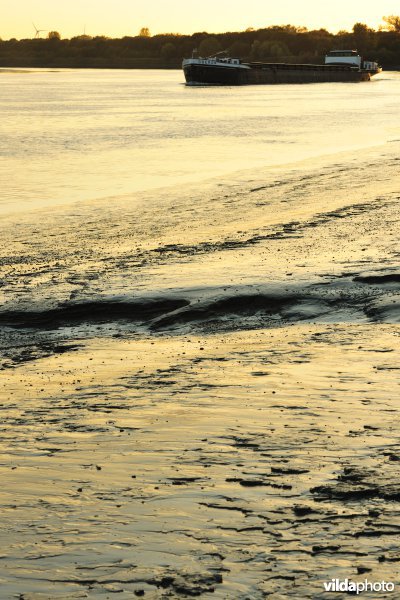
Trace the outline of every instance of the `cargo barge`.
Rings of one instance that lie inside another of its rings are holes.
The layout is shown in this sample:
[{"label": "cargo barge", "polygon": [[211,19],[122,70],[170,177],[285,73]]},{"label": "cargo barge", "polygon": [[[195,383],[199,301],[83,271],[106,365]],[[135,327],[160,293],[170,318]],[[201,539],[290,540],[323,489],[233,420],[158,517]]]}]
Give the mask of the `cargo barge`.
[{"label": "cargo barge", "polygon": [[354,82],[369,81],[371,77],[382,70],[376,62],[364,60],[356,50],[334,50],[325,55],[325,64],[301,64],[279,63],[243,62],[239,59],[216,55],[208,58],[193,57],[189,59],[184,59],[182,65],[187,85],[227,85],[278,84],[301,83],[340,82]]}]

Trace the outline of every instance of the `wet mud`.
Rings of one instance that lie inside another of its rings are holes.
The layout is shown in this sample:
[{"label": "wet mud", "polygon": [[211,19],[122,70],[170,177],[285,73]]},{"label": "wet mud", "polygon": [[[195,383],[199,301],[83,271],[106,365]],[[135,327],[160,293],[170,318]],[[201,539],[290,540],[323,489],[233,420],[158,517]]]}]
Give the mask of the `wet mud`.
[{"label": "wet mud", "polygon": [[[2,546],[0,554],[0,580],[3,597],[24,600],[127,598],[318,599],[331,598],[322,585],[331,578],[397,582],[400,572],[400,450],[399,427],[400,304],[398,204],[400,185],[397,157],[389,154],[353,162],[334,159],[329,169],[289,172],[275,181],[254,177],[195,192],[147,197],[140,211],[124,198],[102,205],[87,205],[5,219],[1,225],[0,292],[1,478]],[[378,597],[395,598],[397,592]]]},{"label": "wet mud", "polygon": [[376,325],[376,339],[371,343],[369,325],[305,325],[268,330],[215,334],[127,340],[97,338],[77,350],[24,365],[9,372],[3,409],[2,447],[7,449],[2,466],[3,497],[2,508],[7,529],[0,563],[10,594],[16,590],[27,598],[101,597],[116,593],[124,599],[140,593],[150,598],[188,597],[245,598],[326,598],[321,582],[333,577],[359,579],[367,571],[371,580],[394,580],[400,559],[396,546],[400,529],[399,486],[398,338],[388,325]]}]

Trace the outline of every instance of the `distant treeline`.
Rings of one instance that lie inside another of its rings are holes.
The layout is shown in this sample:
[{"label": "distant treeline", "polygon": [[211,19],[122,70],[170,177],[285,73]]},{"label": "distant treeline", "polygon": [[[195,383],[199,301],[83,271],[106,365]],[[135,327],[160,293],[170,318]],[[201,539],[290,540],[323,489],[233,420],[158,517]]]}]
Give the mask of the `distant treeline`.
[{"label": "distant treeline", "polygon": [[70,39],[62,39],[57,31],[50,32],[46,39],[29,39],[0,41],[0,66],[6,67],[131,68],[179,68],[183,58],[191,56],[194,49],[203,57],[212,55],[225,49],[232,55],[248,61],[321,63],[327,51],[334,49],[357,49],[367,58],[378,61],[384,68],[400,68],[400,17],[393,16],[384,18],[387,28],[376,31],[361,23],[356,23],[351,32],[342,31],[334,35],[324,29],[310,31],[306,29],[288,25],[255,30],[250,28],[242,32],[231,32],[211,35],[205,32],[196,33],[192,35],[166,34],[151,36],[147,28],[143,28],[138,36],[113,39],[102,36],[81,35]]}]

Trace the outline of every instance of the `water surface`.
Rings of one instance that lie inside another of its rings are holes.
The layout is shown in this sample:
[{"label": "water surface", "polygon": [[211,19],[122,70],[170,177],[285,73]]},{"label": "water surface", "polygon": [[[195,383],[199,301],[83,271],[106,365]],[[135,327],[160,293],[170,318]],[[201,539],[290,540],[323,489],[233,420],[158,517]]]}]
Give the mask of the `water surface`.
[{"label": "water surface", "polygon": [[0,73],[2,92],[0,103],[2,119],[0,186],[2,190],[0,208],[3,212],[63,204],[78,200],[102,198],[172,185],[179,185],[241,170],[281,164],[346,150],[381,144],[400,136],[398,121],[398,98],[400,90],[400,76],[396,73],[383,73],[367,84],[326,84],[197,88],[185,87],[181,71],[101,70],[34,70],[29,72]]}]

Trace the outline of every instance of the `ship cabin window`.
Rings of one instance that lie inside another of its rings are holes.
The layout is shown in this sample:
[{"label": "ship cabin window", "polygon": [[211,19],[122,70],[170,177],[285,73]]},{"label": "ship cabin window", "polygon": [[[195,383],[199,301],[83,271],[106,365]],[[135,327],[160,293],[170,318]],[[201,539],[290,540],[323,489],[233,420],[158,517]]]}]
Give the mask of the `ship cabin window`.
[{"label": "ship cabin window", "polygon": [[332,57],[347,57],[358,56],[358,52],[356,50],[346,51],[342,50],[344,51],[330,51],[327,55],[327,56]]}]

